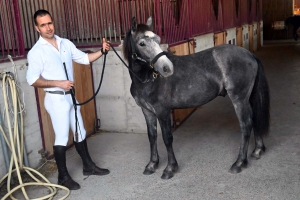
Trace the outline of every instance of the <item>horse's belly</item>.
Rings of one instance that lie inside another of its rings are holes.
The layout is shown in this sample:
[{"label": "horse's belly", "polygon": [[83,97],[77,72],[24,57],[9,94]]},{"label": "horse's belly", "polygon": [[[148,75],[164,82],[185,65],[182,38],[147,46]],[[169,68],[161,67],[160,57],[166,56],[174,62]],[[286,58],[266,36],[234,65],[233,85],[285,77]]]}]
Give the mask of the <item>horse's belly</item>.
[{"label": "horse's belly", "polygon": [[219,91],[215,89],[211,88],[213,89],[206,90],[205,92],[193,92],[192,90],[188,90],[185,92],[178,93],[173,96],[172,95],[173,104],[173,108],[184,108],[195,107],[203,105],[207,103],[215,98],[219,95]]}]

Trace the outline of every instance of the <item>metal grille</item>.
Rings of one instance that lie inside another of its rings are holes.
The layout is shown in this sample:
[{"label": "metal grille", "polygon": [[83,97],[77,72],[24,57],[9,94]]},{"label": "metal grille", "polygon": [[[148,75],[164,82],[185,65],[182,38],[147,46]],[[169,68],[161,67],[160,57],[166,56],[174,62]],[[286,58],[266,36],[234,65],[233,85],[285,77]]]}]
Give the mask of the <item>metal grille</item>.
[{"label": "metal grille", "polygon": [[7,55],[10,55],[16,58],[21,57],[24,55],[24,48],[22,34],[21,30],[22,30],[20,22],[19,9],[17,0],[1,0],[0,3],[0,45],[1,49],[0,54],[0,61],[6,59],[7,59]]},{"label": "metal grille", "polygon": [[[16,58],[24,56],[26,50],[30,49],[38,39],[39,35],[34,28],[33,17],[34,12],[39,9],[47,9],[52,15],[56,29],[56,34],[62,37],[67,38],[74,42],[76,46],[83,47],[100,46],[102,41],[101,37],[105,37],[113,43],[119,44],[130,27],[131,18],[136,16],[138,23],[145,23],[149,16],[153,16],[154,20],[153,30],[162,38],[162,42],[171,45],[175,44],[205,33],[222,31],[224,27],[228,28],[235,26],[231,17],[234,16],[236,3],[230,0],[231,4],[225,4],[225,0],[211,1],[213,0],[110,0],[0,0],[0,62],[3,62],[9,54]],[[256,19],[253,15],[257,15],[261,18],[262,7],[257,8],[259,14],[249,11],[247,1],[235,0],[237,2],[240,15],[239,23],[244,23],[250,19]],[[218,2],[218,19],[214,15],[212,2]],[[261,0],[253,0],[252,7],[261,5]]]}]

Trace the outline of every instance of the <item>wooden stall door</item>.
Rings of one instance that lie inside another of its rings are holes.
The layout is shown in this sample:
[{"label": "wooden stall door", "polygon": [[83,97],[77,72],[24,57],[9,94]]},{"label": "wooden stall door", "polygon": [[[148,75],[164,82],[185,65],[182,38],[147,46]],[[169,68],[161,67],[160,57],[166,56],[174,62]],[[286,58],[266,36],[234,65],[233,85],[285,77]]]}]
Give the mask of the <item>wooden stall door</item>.
[{"label": "wooden stall door", "polygon": [[221,32],[219,33],[215,33],[214,36],[214,45],[217,46],[223,44],[227,43],[226,42],[226,32]]},{"label": "wooden stall door", "polygon": [[249,26],[249,50],[252,52],[254,52],[254,46],[253,41],[254,43],[254,37],[253,39],[254,35],[254,31],[253,33],[254,25],[252,24],[250,25]]},{"label": "wooden stall door", "polygon": [[[73,62],[74,71],[75,95],[78,102],[83,102],[90,98],[94,93],[93,86],[92,69],[91,65],[83,65]],[[40,122],[41,132],[43,139],[43,146],[44,150],[48,152],[48,158],[53,156],[53,145],[55,140],[55,136],[51,121],[51,119],[44,106],[44,101],[45,93],[43,89],[39,88],[36,90],[36,94],[38,105],[39,118]],[[96,111],[95,100],[93,99],[88,103],[80,107],[80,109],[82,116],[87,135],[87,136],[95,132]],[[70,128],[68,146],[70,146],[73,142],[73,134]]]},{"label": "wooden stall door", "polygon": [[236,30],[237,46],[243,47],[243,38],[242,27],[237,27]]},{"label": "wooden stall door", "polygon": [[[185,109],[176,109],[172,110],[172,113],[173,127],[175,131],[191,114],[198,108],[187,108]],[[170,52],[175,55],[181,56],[182,55],[186,55],[193,54],[194,52],[193,40],[189,42],[185,43],[171,47],[170,48]]]}]

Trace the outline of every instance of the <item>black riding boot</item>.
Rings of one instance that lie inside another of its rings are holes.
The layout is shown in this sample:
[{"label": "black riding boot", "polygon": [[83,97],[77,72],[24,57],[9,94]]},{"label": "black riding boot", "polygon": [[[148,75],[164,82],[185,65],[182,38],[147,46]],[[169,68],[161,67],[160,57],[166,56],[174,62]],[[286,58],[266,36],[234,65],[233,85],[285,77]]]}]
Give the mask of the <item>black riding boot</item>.
[{"label": "black riding boot", "polygon": [[66,146],[53,146],[54,154],[58,170],[59,175],[58,176],[58,184],[66,187],[70,190],[76,190],[80,188],[80,185],[71,178],[68,172],[66,165]]},{"label": "black riding boot", "polygon": [[76,143],[78,142],[74,142],[76,150],[82,159],[83,163],[83,175],[105,175],[110,173],[111,172],[107,169],[104,169],[97,167],[95,163],[92,160],[89,154],[87,145],[86,140],[85,138],[83,141]]}]

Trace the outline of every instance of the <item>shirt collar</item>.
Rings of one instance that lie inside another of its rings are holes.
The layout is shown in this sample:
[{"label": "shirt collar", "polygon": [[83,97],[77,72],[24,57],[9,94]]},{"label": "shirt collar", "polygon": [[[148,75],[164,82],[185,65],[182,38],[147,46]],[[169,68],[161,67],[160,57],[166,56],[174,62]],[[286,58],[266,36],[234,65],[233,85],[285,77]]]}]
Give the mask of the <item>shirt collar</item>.
[{"label": "shirt collar", "polygon": [[[49,44],[49,42],[42,37],[40,35],[39,40],[39,42],[42,44]],[[60,44],[60,43],[62,40],[59,36],[55,35],[53,36],[55,37],[58,44]]]}]

